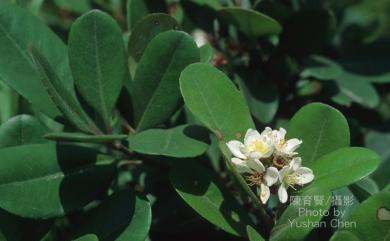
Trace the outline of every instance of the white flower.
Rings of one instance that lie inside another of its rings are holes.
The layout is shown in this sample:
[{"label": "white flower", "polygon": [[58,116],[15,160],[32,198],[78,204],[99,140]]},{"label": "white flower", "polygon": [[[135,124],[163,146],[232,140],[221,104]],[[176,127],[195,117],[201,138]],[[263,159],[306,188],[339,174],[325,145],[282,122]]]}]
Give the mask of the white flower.
[{"label": "white flower", "polygon": [[278,185],[278,195],[281,202],[283,203],[287,202],[288,196],[287,190],[290,186],[295,189],[295,185],[303,185],[311,182],[314,178],[312,170],[306,167],[301,167],[301,159],[295,151],[300,145],[302,141],[296,138],[285,140],[286,130],[282,128],[276,130],[266,127],[264,131],[260,134],[257,130],[248,129],[245,135],[243,143],[237,140],[233,140],[226,143],[233,156],[231,160],[239,174],[246,174],[246,178],[250,186],[255,186],[260,189],[260,200],[265,204],[268,200],[270,196],[270,187],[274,185]]},{"label": "white flower", "polygon": [[289,165],[282,168],[279,172],[279,177],[280,185],[278,191],[278,195],[280,202],[284,203],[287,202],[288,196],[287,191],[288,187],[290,187],[294,188],[295,185],[302,185],[306,184],[310,182],[314,179],[314,175],[311,169],[310,169],[306,167],[301,167],[301,158],[299,157],[295,157],[297,158],[292,159]]},{"label": "white flower", "polygon": [[244,160],[237,158],[232,158],[232,161],[236,168],[239,173],[244,174],[250,174],[247,179],[250,181],[250,185],[255,185],[260,186],[260,197],[261,201],[265,204],[268,200],[270,195],[270,191],[269,187],[273,185],[278,181],[279,175],[278,169],[274,167],[270,167],[266,170],[263,164],[259,160],[253,159],[248,159]]},{"label": "white flower", "polygon": [[259,160],[249,159],[244,160],[237,158],[232,158],[232,162],[235,166],[238,172],[242,174],[247,173],[252,174],[256,172],[261,173],[262,173],[265,171],[265,167],[264,166]]},{"label": "white flower", "polygon": [[266,136],[267,136],[271,139],[275,149],[276,153],[283,156],[293,156],[298,154],[298,153],[294,151],[302,144],[302,141],[296,138],[285,140],[286,130],[283,128],[279,128],[279,130],[272,130],[271,128],[267,127],[266,127],[264,131],[260,134]]},{"label": "white flower", "polygon": [[244,139],[244,144],[237,140],[229,141],[227,145],[234,156],[241,159],[254,159],[265,158],[271,156],[273,152],[273,147],[271,139],[267,135],[262,135],[256,130],[248,129]]},{"label": "white flower", "polygon": [[263,204],[265,204],[268,200],[270,196],[270,191],[269,187],[270,187],[275,184],[278,180],[278,170],[274,167],[268,167],[266,173],[263,178],[264,182],[265,183],[261,183],[260,188],[260,198]]}]

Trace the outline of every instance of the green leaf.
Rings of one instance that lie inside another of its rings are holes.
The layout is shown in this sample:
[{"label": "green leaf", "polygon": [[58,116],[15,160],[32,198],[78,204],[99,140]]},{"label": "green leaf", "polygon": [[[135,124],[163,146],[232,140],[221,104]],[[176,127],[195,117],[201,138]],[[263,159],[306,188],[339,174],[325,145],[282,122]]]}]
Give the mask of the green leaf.
[{"label": "green leaf", "polygon": [[354,195],[358,200],[360,202],[362,202],[368,198],[372,195],[379,192],[379,189],[377,185],[374,180],[369,177],[366,177],[353,184],[348,187]]},{"label": "green leaf", "polygon": [[[271,232],[270,241],[282,241],[286,240],[293,241],[301,241],[307,236],[314,227],[311,225],[304,225],[310,223],[319,223],[323,215],[331,206],[331,193],[325,189],[309,186],[308,190],[303,191],[293,194],[295,199],[300,200],[289,205],[277,221]],[[309,197],[311,201],[305,204],[304,201],[304,197]],[[313,197],[319,197],[322,201],[315,202]]]},{"label": "green leaf", "polygon": [[199,61],[199,51],[195,43],[189,35],[183,32],[175,31],[169,31],[160,34],[151,41],[140,61],[135,75],[133,89],[133,104],[135,119],[137,126],[137,130],[144,130],[162,123],[168,119],[177,109],[180,105],[181,99],[179,88],[179,78],[180,74],[185,67],[190,64]]},{"label": "green leaf", "polygon": [[249,217],[236,200],[229,193],[222,182],[217,178],[207,169],[195,161],[187,160],[183,160],[174,163],[170,175],[171,182],[179,195],[183,198],[186,203],[190,206],[204,218],[225,231],[234,235],[246,237],[246,225],[253,225]]},{"label": "green leaf", "polygon": [[206,153],[206,155],[211,164],[216,171],[221,171],[221,163],[222,155],[220,151],[219,150],[219,143],[217,137],[214,135],[209,135],[210,139],[210,144]]},{"label": "green leaf", "polygon": [[353,233],[348,231],[340,230],[341,231],[337,231],[331,238],[330,241],[346,241],[344,240],[353,241],[362,241],[362,239],[361,239]]},{"label": "green leaf", "polygon": [[246,179],[245,181],[245,176],[244,176],[238,172],[236,167],[233,164],[231,160],[233,156],[230,150],[225,142],[219,142],[219,148],[225,161],[226,166],[229,170],[234,176],[237,182],[252,199],[252,200],[255,204],[256,205],[262,206],[260,200],[257,195],[253,192],[252,188],[248,185]]},{"label": "green leaf", "polygon": [[389,234],[390,208],[390,192],[381,192],[376,194],[375,194],[361,204],[351,215],[347,221],[352,225],[356,226],[353,228],[342,228],[334,234],[330,240],[333,241],[342,241],[346,240],[359,241],[363,241],[367,240],[374,241],[381,241],[386,240]]},{"label": "green leaf", "polygon": [[53,223],[52,220],[39,220],[27,219],[16,216],[9,213],[3,210],[0,210],[0,241],[14,241],[37,240],[41,240],[44,236],[49,230]]},{"label": "green leaf", "polygon": [[341,148],[323,156],[311,163],[310,168],[312,169],[315,176],[313,183],[309,185],[318,186],[331,190],[346,186],[359,180],[373,172],[377,167],[379,163],[379,156],[374,152],[369,149],[360,147],[349,147],[345,148]]},{"label": "green leaf", "polygon": [[208,133],[203,127],[192,125],[184,125],[169,129],[152,129],[144,131],[134,135],[129,135],[129,148],[136,152],[153,155],[160,155],[174,157],[194,157],[203,154],[208,149]]},{"label": "green leaf", "polygon": [[61,216],[72,211],[79,210],[85,205],[95,199],[97,195],[107,188],[112,179],[115,172],[115,167],[111,164],[112,161],[93,150],[74,146],[59,146],[51,143],[49,144],[35,144],[12,147],[0,149],[0,194],[0,207],[11,213],[28,218],[47,218]]},{"label": "green leaf", "polygon": [[[333,215],[333,219],[336,219],[342,221],[346,221],[354,210],[360,205],[359,201],[356,197],[350,190],[347,186],[342,188],[338,189],[332,191],[333,197],[332,203],[333,201],[334,203],[332,209],[340,212],[339,215]],[[336,199],[339,197],[341,199]]]},{"label": "green leaf", "polygon": [[306,61],[304,70],[301,72],[300,76],[303,78],[307,78],[312,77],[321,80],[332,80],[338,77],[343,74],[343,69],[340,65],[333,61],[322,56],[316,55],[314,55],[309,57]]},{"label": "green leaf", "polygon": [[58,117],[60,113],[56,106],[49,96],[40,80],[40,76],[32,61],[29,57],[28,50],[31,45],[37,48],[53,67],[55,71],[59,76],[66,89],[71,90],[73,87],[73,81],[68,64],[67,49],[63,42],[55,35],[51,32],[49,28],[42,23],[35,17],[27,11],[20,8],[6,1],[0,1],[0,77],[4,81],[37,108],[51,117]]},{"label": "green leaf", "polygon": [[199,5],[203,5],[215,10],[220,9],[222,6],[221,2],[218,0],[189,0],[189,2],[191,2],[195,3]]},{"label": "green leaf", "polygon": [[207,43],[199,47],[200,53],[200,62],[208,63],[212,60],[214,52],[213,47],[208,43]]},{"label": "green leaf", "polygon": [[390,82],[390,73],[389,69],[390,65],[389,61],[386,61],[386,58],[373,58],[368,55],[364,58],[357,58],[341,59],[341,63],[343,64],[344,69],[359,76],[359,78],[365,79],[367,81],[376,84],[385,84]]},{"label": "green leaf", "polygon": [[372,173],[371,177],[376,183],[381,190],[389,183],[388,174],[388,170],[390,170],[390,150],[387,143],[390,143],[390,132],[374,131],[369,131],[365,137],[365,146],[373,150],[378,153],[381,157],[381,162],[379,167]]},{"label": "green leaf", "polygon": [[7,103],[9,104],[4,104],[0,106],[0,124],[4,123],[5,121],[14,116],[18,114],[19,104],[19,97],[17,93],[6,85],[5,83],[0,80],[0,103]]},{"label": "green leaf", "polygon": [[74,133],[61,132],[57,133],[50,133],[43,136],[47,139],[57,141],[75,142],[86,143],[112,143],[116,141],[126,140],[127,136],[128,135],[119,135],[121,134],[113,135],[87,135],[80,133]]},{"label": "green leaf", "polygon": [[287,134],[288,138],[297,138],[304,141],[298,151],[303,160],[304,165],[310,167],[313,161],[325,154],[340,148],[349,146],[350,140],[350,136],[348,124],[346,119],[338,110],[330,106],[320,103],[314,103],[303,106],[293,117],[289,123]]},{"label": "green leaf", "polygon": [[238,78],[238,82],[241,89],[252,114],[257,120],[263,123],[268,123],[272,121],[277,111],[279,104],[278,88],[275,83],[265,79],[251,78],[245,78],[245,80]]},{"label": "green leaf", "polygon": [[18,0],[13,2],[24,8],[30,10],[28,11],[35,15],[38,15],[42,5],[44,1],[45,0]]},{"label": "green leaf", "polygon": [[259,12],[253,10],[240,8],[236,7],[225,7],[227,8],[222,8],[217,11],[222,17],[226,21],[231,24],[235,26],[238,30],[247,35],[251,37],[261,37],[267,35],[275,34],[279,34],[282,30],[282,26],[278,22],[272,18]]},{"label": "green leaf", "polygon": [[29,144],[42,143],[46,142],[43,136],[47,133],[48,129],[34,117],[29,115],[20,115],[12,118],[0,126],[0,148]]},{"label": "green leaf", "polygon": [[148,14],[152,13],[167,12],[166,5],[164,0],[127,0],[127,18],[126,16],[127,22],[128,30],[132,30],[137,23],[145,16]]},{"label": "green leaf", "polygon": [[320,93],[323,87],[323,85],[319,82],[314,80],[314,81],[303,79],[301,80],[299,80],[296,85],[297,89],[297,94],[300,96],[310,96],[315,95]]},{"label": "green leaf", "polygon": [[[346,2],[334,2],[334,6],[338,5],[343,8],[348,6],[348,13],[344,16],[342,25],[345,30],[343,34],[343,42],[353,47],[354,43],[376,43],[381,41],[381,39],[389,33],[389,21],[387,9],[390,3],[386,0],[380,0],[378,1],[362,1],[352,5]],[[367,54],[363,56],[370,58],[376,62],[386,56],[386,47],[380,46],[373,48],[369,48],[367,52],[360,48],[353,48],[352,51],[357,50],[366,52]],[[377,53],[374,55],[380,58],[373,57],[368,51]],[[354,59],[360,59],[359,57]]]},{"label": "green leaf", "polygon": [[172,17],[166,14],[162,13],[157,13],[148,15],[136,24],[133,29],[129,39],[128,46],[129,57],[130,56],[137,62],[140,60],[146,48],[155,36],[156,37],[159,33],[171,30],[179,30],[179,25],[176,20]]},{"label": "green leaf", "polygon": [[46,128],[52,132],[61,132],[63,131],[65,127],[64,124],[61,123],[50,118],[46,115],[33,108],[32,111],[33,114],[35,118],[37,118]]},{"label": "green leaf", "polygon": [[249,241],[264,241],[264,240],[260,234],[251,226],[248,225],[246,228],[247,230],[247,236],[248,234]]},{"label": "green leaf", "polygon": [[379,103],[379,96],[376,90],[372,84],[365,79],[358,75],[349,72],[345,72],[337,78],[335,82],[336,82],[338,89],[338,93],[332,96],[332,100],[339,104],[348,105],[352,102],[354,102],[368,108],[375,108]]},{"label": "green leaf", "polygon": [[82,14],[85,12],[86,12],[91,9],[91,4],[90,0],[54,0],[55,4],[60,8],[67,10],[73,11],[77,13]]},{"label": "green leaf", "polygon": [[375,84],[385,84],[390,83],[390,73],[382,73],[384,74],[372,75],[359,75],[360,78],[365,79],[365,80]]},{"label": "green leaf", "polygon": [[241,187],[244,192],[245,193],[249,196],[252,201],[254,206],[258,209],[261,218],[261,222],[264,227],[269,229],[272,225],[271,217],[266,213],[264,205],[260,202],[259,196],[255,194],[251,188],[247,183],[243,175],[240,174],[235,167],[231,161],[232,155],[226,144],[226,143],[221,141],[220,143],[219,141],[219,147],[222,153],[225,163],[226,166],[229,172],[232,174],[233,180],[237,185],[239,187]]},{"label": "green leaf", "polygon": [[111,116],[122,87],[127,69],[126,53],[122,37],[121,30],[113,18],[109,15],[98,10],[94,10],[85,14],[76,20],[72,26],[69,38],[69,59],[72,72],[78,90],[87,103],[97,111],[102,117],[108,130],[110,129]]},{"label": "green leaf", "polygon": [[74,240],[76,241],[99,241],[98,237],[96,235],[92,234],[88,234],[83,236],[77,238],[77,239]]},{"label": "green leaf", "polygon": [[199,224],[203,225],[205,224],[211,226],[190,207],[186,204],[176,192],[172,186],[169,179],[169,172],[163,171],[159,168],[156,168],[151,165],[139,165],[131,172],[134,174],[127,178],[130,182],[135,182],[144,187],[144,192],[148,193],[148,197],[153,205],[152,215],[153,213],[153,231],[158,232],[163,232],[176,233],[179,229],[181,233],[186,232],[194,231],[195,225]]},{"label": "green leaf", "polygon": [[195,116],[221,140],[228,141],[234,139],[238,139],[244,135],[248,128],[253,128],[254,125],[250,115],[249,110],[240,93],[231,81],[225,74],[208,64],[202,63],[197,63],[189,66],[183,71],[180,77],[180,88],[186,105]]},{"label": "green leaf", "polygon": [[75,228],[72,240],[81,235],[94,235],[98,238],[97,240],[118,240],[144,241],[148,233],[151,222],[151,207],[148,200],[128,190],[122,190],[113,194],[104,201],[95,209],[85,214],[78,222],[74,224],[74,228]]},{"label": "green leaf", "polygon": [[75,96],[74,93],[66,89],[63,84],[59,79],[57,75],[54,71],[51,66],[44,57],[34,47],[30,51],[31,56],[35,66],[39,73],[42,82],[54,103],[55,103],[67,119],[76,127],[85,132],[98,133],[100,132],[94,123],[90,119],[84,111]]}]

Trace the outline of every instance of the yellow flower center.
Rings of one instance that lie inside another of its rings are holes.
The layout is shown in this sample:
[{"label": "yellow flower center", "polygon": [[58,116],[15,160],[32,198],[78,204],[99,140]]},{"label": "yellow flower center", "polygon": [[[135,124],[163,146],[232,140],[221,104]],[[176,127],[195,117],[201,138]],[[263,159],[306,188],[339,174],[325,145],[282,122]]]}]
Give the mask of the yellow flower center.
[{"label": "yellow flower center", "polygon": [[263,141],[257,140],[253,140],[255,141],[252,141],[250,145],[249,144],[248,148],[250,152],[254,152],[265,153],[269,151],[269,146],[265,143]]}]

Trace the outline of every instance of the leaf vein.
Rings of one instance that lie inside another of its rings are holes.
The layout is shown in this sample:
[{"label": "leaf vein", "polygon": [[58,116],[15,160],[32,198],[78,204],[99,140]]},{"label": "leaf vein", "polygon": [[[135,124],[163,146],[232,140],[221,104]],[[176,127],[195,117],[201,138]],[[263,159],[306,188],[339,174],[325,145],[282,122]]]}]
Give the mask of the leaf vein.
[{"label": "leaf vein", "polygon": [[[95,51],[95,58],[97,76],[96,80],[98,91],[98,96],[101,107],[102,115],[105,122],[109,121],[108,120],[108,112],[106,104],[104,100],[103,88],[102,79],[102,73],[100,60],[99,55],[100,57],[98,45],[97,31],[98,31],[97,27],[96,16],[94,18],[94,30],[93,35]],[[108,122],[104,124],[108,125]]]},{"label": "leaf vein", "polygon": [[314,146],[314,148],[310,160],[309,158],[309,162],[312,162],[317,154],[318,150],[322,137],[324,133],[324,129],[329,120],[329,116],[325,114],[324,117],[324,121],[323,121],[319,130],[319,134]]},{"label": "leaf vein", "polygon": [[[175,58],[174,57],[177,52],[175,51],[172,55],[167,66],[167,67],[164,72],[161,76],[160,80],[157,86],[153,91],[152,96],[149,101],[142,114],[141,118],[138,123],[137,128],[142,127],[143,122],[145,121],[145,117],[149,111],[153,103],[155,98],[156,98],[156,94],[161,87],[161,83],[162,81],[165,77],[167,73],[167,70],[171,68],[170,67],[174,61]],[[184,39],[184,37],[181,37],[179,41],[177,41],[176,46],[172,49],[178,49],[178,46],[180,46]]]}]

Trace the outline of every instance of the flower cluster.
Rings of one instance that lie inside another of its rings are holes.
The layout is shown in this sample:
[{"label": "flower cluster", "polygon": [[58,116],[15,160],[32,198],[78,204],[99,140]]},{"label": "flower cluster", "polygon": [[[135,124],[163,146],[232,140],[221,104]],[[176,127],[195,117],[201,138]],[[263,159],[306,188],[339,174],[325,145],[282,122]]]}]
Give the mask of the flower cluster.
[{"label": "flower cluster", "polygon": [[301,159],[295,151],[303,142],[295,138],[293,139],[285,140],[286,130],[282,128],[276,130],[266,127],[264,131],[260,134],[257,130],[248,129],[244,139],[244,143],[236,140],[229,141],[227,145],[234,157],[231,160],[238,172],[245,175],[251,186],[256,185],[260,190],[260,198],[263,203],[267,202],[270,196],[270,192],[277,189],[273,187],[278,185],[277,191],[280,202],[284,203],[287,202],[288,196],[287,189],[290,187],[294,189],[298,185],[303,185],[309,183],[314,179],[314,175],[311,169],[301,166]]}]

